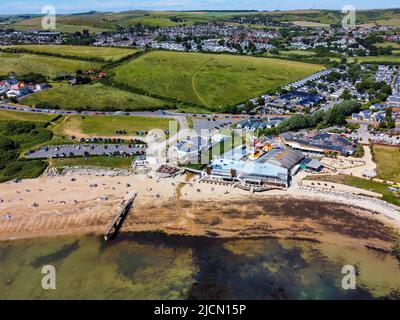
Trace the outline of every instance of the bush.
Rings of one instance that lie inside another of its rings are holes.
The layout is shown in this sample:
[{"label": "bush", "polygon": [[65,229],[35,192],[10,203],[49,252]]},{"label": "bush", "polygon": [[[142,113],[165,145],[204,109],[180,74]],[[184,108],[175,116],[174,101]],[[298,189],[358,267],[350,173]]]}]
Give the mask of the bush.
[{"label": "bush", "polygon": [[18,149],[18,145],[16,142],[9,138],[5,136],[0,136],[0,153],[7,151]]},{"label": "bush", "polygon": [[36,125],[32,123],[28,122],[7,122],[6,126],[5,127],[5,134],[10,136],[22,134],[26,133],[30,133],[32,130],[36,128]]},{"label": "bush", "polygon": [[290,131],[295,131],[303,129],[319,127],[325,127],[333,125],[342,125],[346,123],[346,117],[360,110],[360,104],[357,102],[352,100],[343,102],[333,107],[325,112],[321,110],[309,115],[296,114],[286,119],[279,124],[278,129],[279,133]]}]

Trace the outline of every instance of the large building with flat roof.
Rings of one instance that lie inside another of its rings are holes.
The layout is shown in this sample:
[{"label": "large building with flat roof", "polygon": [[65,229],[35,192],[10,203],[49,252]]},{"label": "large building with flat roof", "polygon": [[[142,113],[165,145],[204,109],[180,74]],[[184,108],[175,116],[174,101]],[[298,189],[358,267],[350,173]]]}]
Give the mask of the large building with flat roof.
[{"label": "large building with flat roof", "polygon": [[285,144],[293,149],[298,150],[302,152],[314,154],[320,154],[335,153],[339,155],[348,156],[353,154],[355,150],[354,144],[346,138],[341,136],[337,134],[329,133],[323,133],[316,131],[312,132],[305,132],[295,133],[287,132],[280,135],[283,140]]},{"label": "large building with flat roof", "polygon": [[273,187],[286,188],[290,185],[291,175],[295,173],[299,167],[299,163],[305,158],[302,154],[288,148],[267,146],[269,147],[251,148],[247,148],[244,144],[227,152],[220,157],[214,160],[208,167],[203,177],[221,181],[235,182],[245,185],[268,186]]}]

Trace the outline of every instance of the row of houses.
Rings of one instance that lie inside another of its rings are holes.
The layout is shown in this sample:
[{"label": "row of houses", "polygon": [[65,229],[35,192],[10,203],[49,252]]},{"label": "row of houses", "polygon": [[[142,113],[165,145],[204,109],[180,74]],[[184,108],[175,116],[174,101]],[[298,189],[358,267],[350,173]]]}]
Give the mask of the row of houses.
[{"label": "row of houses", "polygon": [[314,94],[302,91],[290,91],[290,92],[283,94],[279,96],[275,99],[267,103],[266,108],[270,110],[277,109],[284,109],[289,110],[295,108],[301,109],[305,107],[312,107],[325,100],[325,98],[319,95]]},{"label": "row of houses", "polygon": [[323,77],[328,75],[334,71],[336,70],[334,69],[327,69],[319,72],[315,73],[312,75],[295,82],[290,84],[285,87],[285,89],[290,90],[295,90],[300,88],[307,84],[308,82],[312,82],[317,80]]},{"label": "row of houses", "polygon": [[367,121],[381,122],[385,121],[386,113],[385,107],[379,104],[375,104],[368,109],[367,110],[363,110],[358,113],[353,113],[352,115],[352,119],[354,120]]},{"label": "row of houses", "polygon": [[398,75],[393,87],[392,91],[392,95],[389,96],[386,103],[387,106],[395,108],[400,108],[400,75]]},{"label": "row of houses", "polygon": [[270,117],[266,119],[244,119],[237,123],[236,127],[237,129],[256,130],[263,130],[272,128],[277,126],[286,118],[282,117]]},{"label": "row of houses", "polygon": [[46,83],[33,84],[29,84],[16,80],[18,79],[11,78],[13,79],[9,79],[1,81],[0,82],[0,95],[4,95],[8,98],[19,98],[26,95],[31,93],[34,92],[45,90],[51,87],[51,86]]}]

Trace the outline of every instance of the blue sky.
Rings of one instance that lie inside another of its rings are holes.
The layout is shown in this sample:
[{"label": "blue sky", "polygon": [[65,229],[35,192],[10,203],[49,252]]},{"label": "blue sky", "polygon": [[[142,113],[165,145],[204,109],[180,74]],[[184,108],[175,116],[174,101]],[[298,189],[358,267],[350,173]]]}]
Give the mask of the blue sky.
[{"label": "blue sky", "polygon": [[94,10],[99,11],[121,11],[133,9],[164,10],[194,10],[198,9],[219,10],[255,9],[260,10],[270,10],[307,9],[311,8],[328,9],[340,9],[345,5],[352,5],[357,9],[366,9],[391,8],[400,7],[399,0],[383,0],[379,1],[365,0],[322,0],[318,1],[314,0],[152,0],[154,1],[144,0],[0,0],[0,14],[23,13],[41,13],[41,8],[45,5],[54,5],[58,13],[63,13],[82,12]]}]

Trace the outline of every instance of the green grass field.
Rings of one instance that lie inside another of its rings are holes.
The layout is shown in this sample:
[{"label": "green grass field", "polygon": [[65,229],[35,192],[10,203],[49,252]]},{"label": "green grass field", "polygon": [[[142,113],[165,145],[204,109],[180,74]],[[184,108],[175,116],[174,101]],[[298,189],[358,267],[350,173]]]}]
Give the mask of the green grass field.
[{"label": "green grass field", "polygon": [[312,21],[309,21],[304,20],[300,21],[293,21],[294,24],[298,26],[305,27],[323,27],[325,28],[330,26],[329,24],[316,22]]},{"label": "green grass field", "polygon": [[356,61],[360,63],[393,63],[397,64],[400,63],[400,56],[394,55],[386,55],[384,56],[368,56],[364,57],[348,58],[348,61],[352,62]]},{"label": "green grass field", "polygon": [[53,77],[61,73],[74,73],[79,69],[84,70],[92,68],[100,68],[101,64],[93,62],[80,61],[60,58],[28,54],[22,54],[6,53],[0,52],[0,75],[6,75],[12,72],[16,73],[18,75],[26,74],[31,72],[36,73],[41,73],[49,77]]},{"label": "green grass field", "polygon": [[101,47],[85,46],[58,45],[57,45],[22,45],[18,46],[8,46],[4,48],[20,48],[36,52],[57,54],[69,57],[97,58],[103,59],[105,61],[114,61],[135,53],[137,52],[137,50],[122,48]]},{"label": "green grass field", "polygon": [[55,116],[55,115],[36,113],[26,112],[13,111],[5,110],[0,110],[0,121],[10,120],[17,121],[23,121],[36,122],[45,123],[49,122],[56,117]]},{"label": "green grass field", "polygon": [[[169,122],[174,120],[163,118],[136,117],[130,116],[84,116],[72,115],[74,116],[69,116],[62,122],[58,125],[51,128],[54,133],[59,136],[74,136],[78,137],[82,136],[113,137],[119,137],[123,138],[135,136],[135,131],[147,131],[158,128],[159,129],[165,130],[169,129]],[[127,130],[127,135],[117,135],[116,130]]]},{"label": "green grass field", "polygon": [[386,48],[390,46],[394,49],[400,49],[400,43],[392,42],[385,42],[383,43],[378,43],[374,45],[377,47],[382,48]]},{"label": "green grass field", "polygon": [[315,52],[303,50],[289,50],[287,51],[279,51],[279,54],[282,55],[286,56],[291,55],[311,56],[313,56],[315,55]]},{"label": "green grass field", "polygon": [[378,177],[384,180],[396,181],[400,182],[400,148],[398,147],[382,146],[378,145],[374,145],[373,149],[374,153],[374,159],[377,164],[377,171]]},{"label": "green grass field", "polygon": [[217,109],[221,106],[238,103],[299,79],[322,69],[323,66],[283,60],[227,55],[220,55],[156,51],[147,54],[114,69],[115,73],[114,81],[126,84],[132,87],[139,88],[151,93],[188,102],[195,103]]},{"label": "green grass field", "polygon": [[379,25],[386,26],[400,27],[400,18],[391,18],[393,19],[378,20],[375,22]]},{"label": "green grass field", "polygon": [[56,158],[51,160],[50,168],[64,167],[81,166],[88,166],[112,168],[117,168],[129,170],[131,168],[131,164],[134,159],[134,157],[123,158],[121,157],[96,156],[95,156],[91,156],[87,158],[81,157],[77,157],[61,159]]},{"label": "green grass field", "polygon": [[23,104],[34,106],[41,102],[46,102],[54,106],[56,105],[62,109],[78,109],[80,108],[88,110],[103,110],[109,108],[120,110],[149,110],[158,109],[166,104],[162,101],[149,97],[106,86],[98,83],[87,85],[81,85],[73,86],[67,85],[36,93],[29,96],[22,100]]},{"label": "green grass field", "polygon": [[363,189],[382,194],[384,200],[395,205],[400,206],[400,192],[395,193],[387,189],[388,185],[380,182],[373,181],[368,179],[360,178],[348,175],[340,174],[338,175],[312,176],[306,177],[306,179],[318,180],[347,185]]}]

